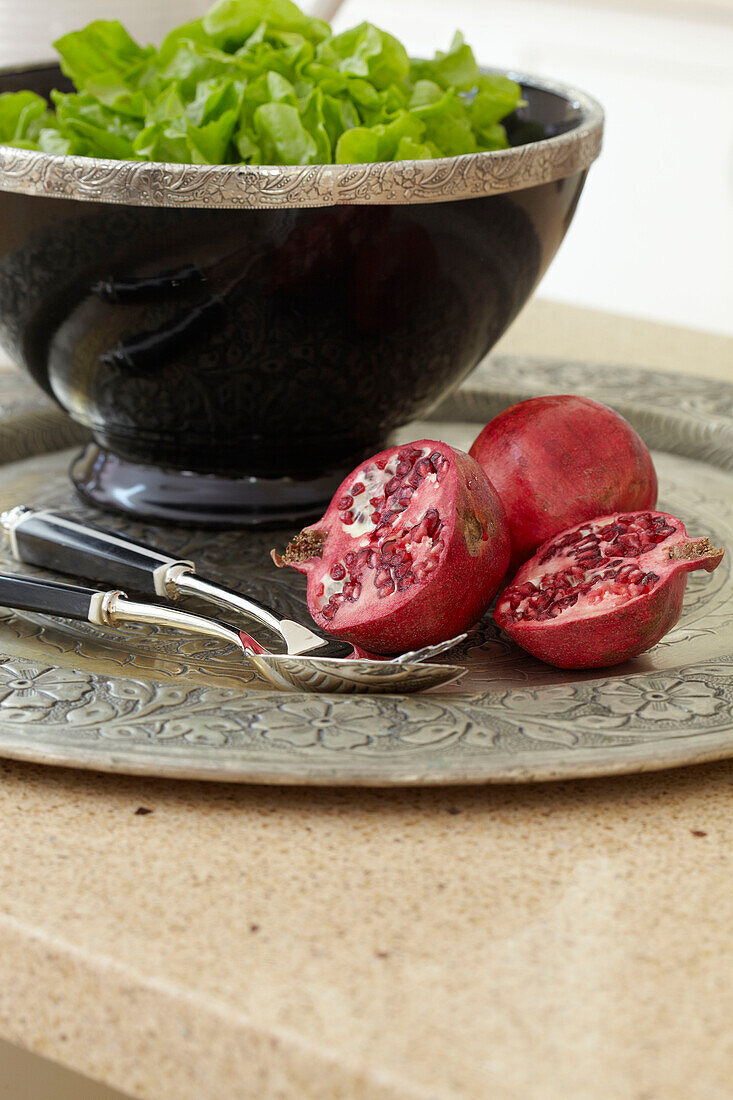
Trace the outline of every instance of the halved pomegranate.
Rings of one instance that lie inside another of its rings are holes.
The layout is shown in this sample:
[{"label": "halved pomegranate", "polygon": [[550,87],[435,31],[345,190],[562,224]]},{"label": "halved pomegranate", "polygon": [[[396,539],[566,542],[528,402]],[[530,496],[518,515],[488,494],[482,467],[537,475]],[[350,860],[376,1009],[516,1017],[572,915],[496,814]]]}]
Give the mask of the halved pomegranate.
[{"label": "halved pomegranate", "polygon": [[707,538],[689,538],[681,520],[663,512],[641,511],[604,516],[575,526],[544,543],[499,596],[494,619],[518,645],[545,662],[563,668],[592,668],[616,664],[638,655],[657,643],[679,620],[688,573],[696,569],[715,570],[724,552],[711,546]]},{"label": "halved pomegranate", "polygon": [[511,539],[511,567],[514,572],[542,543],[573,524],[616,511],[633,511],[655,507],[657,495],[657,479],[649,451],[639,435],[624,418],[608,407],[590,399],[574,395],[550,395],[528,399],[507,408],[486,425],[469,450],[495,486],[504,506]]},{"label": "halved pomegranate", "polygon": [[444,640],[472,626],[484,613],[504,575],[509,561],[509,541],[503,509],[493,487],[473,458],[439,441],[423,440],[382,451],[359,466],[340,486],[323,518],[294,537],[282,556],[272,551],[277,566],[288,565],[308,575],[308,608],[315,622],[324,630],[377,654],[394,654]]}]

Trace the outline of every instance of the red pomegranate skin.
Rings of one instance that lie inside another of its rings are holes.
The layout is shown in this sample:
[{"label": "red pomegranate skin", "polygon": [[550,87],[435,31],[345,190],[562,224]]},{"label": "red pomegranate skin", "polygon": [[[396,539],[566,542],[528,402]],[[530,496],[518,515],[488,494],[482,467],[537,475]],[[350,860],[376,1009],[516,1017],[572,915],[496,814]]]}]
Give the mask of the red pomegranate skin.
[{"label": "red pomegranate skin", "polygon": [[495,486],[506,511],[511,540],[511,571],[515,571],[542,543],[569,526],[600,515],[653,508],[657,498],[657,478],[648,449],[636,431],[616,411],[588,398],[571,395],[552,395],[528,399],[509,407],[488,423],[469,450]]},{"label": "red pomegranate skin", "polygon": [[382,451],[356,468],[342,483],[322,519],[295,536],[282,556],[272,553],[277,565],[289,565],[307,575],[308,608],[315,623],[326,632],[375,654],[392,655],[445,640],[473,626],[484,614],[506,572],[509,559],[509,539],[502,505],[494,488],[473,458],[437,440],[421,440]]},{"label": "red pomegranate skin", "polygon": [[[649,650],[674,626],[680,617],[688,572],[698,569],[713,571],[723,558],[723,550],[712,547],[707,538],[689,538],[681,521],[670,514],[649,511],[608,515],[577,525],[549,540],[522,566],[511,584],[498,596],[495,614],[496,623],[521,647],[544,662],[561,668],[578,669],[612,666]],[[529,594],[528,583],[537,590]]]}]

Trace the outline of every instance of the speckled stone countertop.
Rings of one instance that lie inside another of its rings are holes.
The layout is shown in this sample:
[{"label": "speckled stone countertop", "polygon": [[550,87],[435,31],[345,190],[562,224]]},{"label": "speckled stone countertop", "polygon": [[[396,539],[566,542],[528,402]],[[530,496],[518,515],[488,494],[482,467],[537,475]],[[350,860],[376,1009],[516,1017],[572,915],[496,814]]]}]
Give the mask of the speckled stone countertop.
[{"label": "speckled stone countertop", "polygon": [[[531,786],[389,791],[257,788],[100,775],[0,761],[0,1036],[133,1096],[155,1100],[474,1100],[730,1100],[733,1071],[733,860],[733,761],[649,775]],[[636,323],[599,318],[598,358],[730,377],[733,342]],[[500,350],[558,352],[596,326],[592,314],[537,302],[530,307]]]}]

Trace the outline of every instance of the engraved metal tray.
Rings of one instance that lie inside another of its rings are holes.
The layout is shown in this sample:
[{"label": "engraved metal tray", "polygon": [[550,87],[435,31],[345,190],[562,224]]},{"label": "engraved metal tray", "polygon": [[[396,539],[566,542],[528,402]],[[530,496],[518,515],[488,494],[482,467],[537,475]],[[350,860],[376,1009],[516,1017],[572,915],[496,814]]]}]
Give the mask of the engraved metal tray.
[{"label": "engraved metal tray", "polygon": [[[730,549],[716,573],[691,575],[681,623],[648,654],[613,669],[571,674],[545,666],[506,642],[488,616],[461,647],[443,659],[467,665],[463,681],[422,695],[354,697],[275,693],[217,643],[130,630],[124,650],[95,628],[0,611],[0,756],[126,773],[260,783],[371,785],[519,782],[649,770],[733,756],[733,612],[730,550],[733,545],[733,384],[638,369],[494,356],[425,421],[402,432],[400,438],[437,437],[467,449],[481,425],[512,401],[537,393],[580,392],[608,402],[629,418],[654,450],[660,482],[660,507],[681,516],[689,531]],[[250,591],[288,613],[305,614],[304,579],[291,571],[273,569],[267,551],[288,533],[207,532],[155,527],[119,518],[119,528],[197,562],[208,576]],[[100,520],[74,497],[66,472],[71,455],[68,422],[40,402],[29,457],[18,460],[18,416],[9,408],[0,417],[0,508],[21,502],[49,505]],[[0,569],[19,568],[0,553]],[[26,408],[22,436],[27,439],[31,428]]]}]

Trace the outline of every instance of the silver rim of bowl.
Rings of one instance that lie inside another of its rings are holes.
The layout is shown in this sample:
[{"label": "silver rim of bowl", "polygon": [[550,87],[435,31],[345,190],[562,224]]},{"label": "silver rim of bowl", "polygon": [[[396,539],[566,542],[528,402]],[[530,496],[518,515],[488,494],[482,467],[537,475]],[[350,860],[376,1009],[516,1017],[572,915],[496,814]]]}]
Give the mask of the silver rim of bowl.
[{"label": "silver rim of bowl", "polygon": [[[0,190],[36,196],[124,205],[214,209],[263,209],[319,207],[338,205],[396,205],[445,202],[510,192],[560,180],[588,169],[600,152],[603,129],[603,109],[592,97],[565,84],[509,70],[506,74],[521,83],[565,98],[582,119],[577,126],[563,134],[504,150],[437,159],[344,165],[276,166],[170,164],[58,155],[0,146]],[[0,75],[49,68],[49,62],[0,69]]]}]

